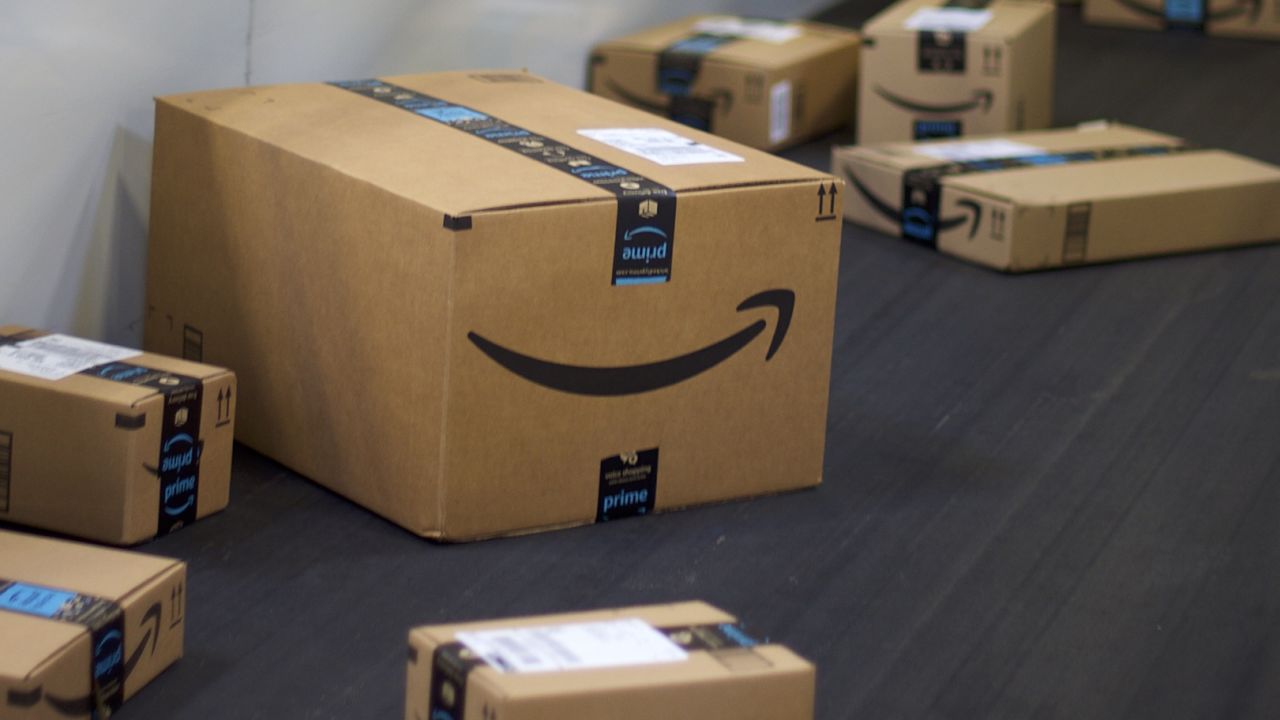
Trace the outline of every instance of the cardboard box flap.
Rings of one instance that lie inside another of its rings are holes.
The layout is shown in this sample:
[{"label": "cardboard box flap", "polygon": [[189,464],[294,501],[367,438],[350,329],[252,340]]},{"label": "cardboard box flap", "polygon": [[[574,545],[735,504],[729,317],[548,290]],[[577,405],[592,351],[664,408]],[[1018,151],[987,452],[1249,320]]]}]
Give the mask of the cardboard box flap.
[{"label": "cardboard box flap", "polygon": [[[589,201],[614,201],[614,194],[570,173],[557,158],[584,153],[680,192],[767,183],[825,180],[825,174],[640,111],[518,71],[500,70],[386,77],[382,82],[449,103],[451,115],[435,113],[446,119],[496,118],[554,143],[525,139],[526,148],[551,159],[528,156],[455,126],[334,85],[315,83],[244,88],[167,96],[157,101],[165,108],[191,113],[264,142],[262,153],[285,150],[453,217],[494,208],[499,209]],[[659,129],[710,147],[709,160],[694,164],[664,165],[580,134],[581,129]]]},{"label": "cardboard box flap", "polygon": [[[145,385],[114,381],[79,372],[56,380],[52,380],[25,373],[0,369],[0,377],[9,382],[45,388],[61,393],[91,398],[112,404],[134,407],[164,392]],[[157,355],[127,348],[116,348],[120,353],[122,363],[195,378],[207,381],[228,374],[228,370],[161,355]],[[0,338],[17,336],[27,340],[49,335],[43,331],[33,330],[24,326],[0,326]],[[105,368],[110,362],[95,363],[94,367]],[[76,343],[84,342],[77,338],[70,338]]]},{"label": "cardboard box flap", "polygon": [[1103,162],[1013,169],[994,173],[977,173],[943,178],[943,186],[959,188],[1006,199],[1024,205],[1055,205],[1120,198],[1183,193],[1207,188],[1236,187],[1268,182],[1280,183],[1280,168],[1228,152],[1217,150],[1197,150],[1167,155],[1110,160]]},{"label": "cardboard box flap", "polygon": [[844,148],[840,153],[855,156],[861,161],[896,170],[907,170],[938,165],[952,158],[972,159],[998,157],[1006,153],[1026,154],[1035,152],[1054,153],[1111,148],[1117,149],[1150,146],[1178,146],[1184,144],[1183,140],[1173,136],[1116,123],[1087,123],[1080,127],[1036,132],[1020,132],[1015,135],[999,134],[966,136],[962,139],[947,139],[916,142],[895,142]]},{"label": "cardboard box flap", "polygon": [[[658,54],[682,40],[703,32],[714,34],[721,29],[730,31],[739,24],[762,23],[765,28],[760,37],[740,37],[716,47],[707,54],[707,61],[741,65],[753,68],[780,68],[799,62],[847,44],[858,36],[855,32],[845,28],[804,21],[771,22],[720,15],[697,15],[661,25],[602,43],[595,50],[619,50]],[[768,32],[771,27],[777,32]]]},{"label": "cardboard box flap", "polygon": [[968,14],[976,20],[980,12],[989,11],[990,15],[979,27],[966,33],[973,37],[984,39],[1011,38],[1021,33],[1038,20],[1044,10],[1045,3],[1040,0],[992,0],[984,6],[971,8],[957,7],[947,7],[947,0],[909,0],[891,5],[868,21],[863,29],[864,37],[891,35],[914,35],[917,31],[908,27],[908,21],[920,11],[934,9],[961,14]]}]

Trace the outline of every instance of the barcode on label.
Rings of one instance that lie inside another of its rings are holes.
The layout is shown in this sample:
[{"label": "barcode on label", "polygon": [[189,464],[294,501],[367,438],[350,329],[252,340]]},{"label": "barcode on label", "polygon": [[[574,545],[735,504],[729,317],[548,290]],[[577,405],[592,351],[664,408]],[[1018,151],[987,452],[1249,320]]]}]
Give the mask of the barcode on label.
[{"label": "barcode on label", "polygon": [[13,433],[0,431],[0,512],[8,512],[9,508],[13,445]]},{"label": "barcode on label", "polygon": [[637,619],[607,621],[466,632],[459,632],[456,639],[495,668],[508,673],[534,673],[677,662],[687,659],[686,652],[646,622]]}]

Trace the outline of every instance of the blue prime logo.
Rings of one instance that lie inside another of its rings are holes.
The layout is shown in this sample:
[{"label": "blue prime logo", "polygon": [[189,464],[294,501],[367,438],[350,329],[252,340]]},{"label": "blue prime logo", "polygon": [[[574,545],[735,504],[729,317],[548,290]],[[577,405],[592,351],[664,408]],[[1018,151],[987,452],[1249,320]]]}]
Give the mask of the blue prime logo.
[{"label": "blue prime logo", "polygon": [[902,231],[905,235],[922,240],[929,240],[933,237],[934,225],[932,214],[920,207],[909,207],[902,216]]},{"label": "blue prime logo", "polygon": [[99,377],[118,382],[125,382],[134,378],[147,374],[151,371],[146,368],[118,363],[111,363],[99,369],[96,373]]},{"label": "blue prime logo", "polygon": [[647,264],[654,260],[667,260],[669,252],[668,234],[660,228],[652,226],[644,226],[627,230],[624,234],[623,240],[629,242],[642,239],[646,236],[651,236],[655,239],[663,239],[659,245],[649,245],[641,244],[634,246],[626,246],[622,248],[621,259],[625,261],[640,261]]},{"label": "blue prime logo", "polygon": [[94,650],[94,675],[95,679],[111,676],[117,672],[123,661],[123,650],[122,635],[119,630],[111,630],[99,640]]},{"label": "blue prime logo", "polygon": [[455,716],[451,712],[440,709],[436,709],[431,712],[430,720],[455,720]]},{"label": "blue prime logo", "polygon": [[[171,516],[182,515],[195,501],[196,477],[194,470],[198,461],[195,443],[191,435],[184,433],[175,436],[167,441],[163,448],[160,472],[167,479],[162,488],[162,500],[165,513]],[[174,479],[167,480],[168,476]]]},{"label": "blue prime logo", "polygon": [[[618,510],[635,506],[643,506],[647,504],[649,497],[649,489],[639,490],[622,490],[618,492],[604,497],[602,503],[602,512],[607,515],[612,510]],[[642,507],[639,512],[642,513],[646,510]]]}]

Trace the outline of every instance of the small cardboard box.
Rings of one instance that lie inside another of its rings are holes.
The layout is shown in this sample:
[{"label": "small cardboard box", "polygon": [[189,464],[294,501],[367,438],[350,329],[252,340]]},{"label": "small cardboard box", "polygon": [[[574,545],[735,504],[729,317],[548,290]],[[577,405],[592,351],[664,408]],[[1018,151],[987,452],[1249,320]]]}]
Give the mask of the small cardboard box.
[{"label": "small cardboard box", "polygon": [[805,720],[814,717],[815,667],[783,646],[755,640],[731,615],[701,602],[684,603],[422,628],[411,631],[405,719],[460,720],[540,720],[546,718],[609,718],[613,720],[702,720],[706,718],[731,718],[735,720]]},{"label": "small cardboard box", "polygon": [[693,127],[761,149],[776,150],[852,123],[860,36],[853,30],[813,22],[748,19],[731,16],[694,16],[596,45],[589,57],[587,81],[588,91],[667,117]]},{"label": "small cardboard box", "polygon": [[519,71],[443,73],[331,84],[297,84],[177,95],[158,100],[146,334],[147,348],[233,367],[245,391],[237,423],[239,440],[424,537],[466,540],[590,522],[816,485],[821,476],[840,231],[838,183],[828,175]]},{"label": "small cardboard box", "polygon": [[1051,122],[1054,85],[1056,6],[1039,0],[997,0],[969,2],[950,0],[901,0],[881,12],[864,25],[857,123],[859,145],[991,133],[1048,127]]},{"label": "small cardboard box", "polygon": [[1176,27],[1204,31],[1212,35],[1245,37],[1265,39],[1280,39],[1280,0],[1084,0],[1084,17],[1088,23],[1156,30]]},{"label": "small cardboard box", "polygon": [[183,654],[186,565],[180,561],[0,530],[0,717],[13,720],[59,720],[67,718],[107,717]]},{"label": "small cardboard box", "polygon": [[17,326],[0,326],[0,520],[37,527],[101,542],[126,545],[141,542],[172,531],[226,507],[229,494],[236,386],[234,374],[223,369]]},{"label": "small cardboard box", "polygon": [[944,141],[835,148],[832,169],[852,186],[845,217],[867,227],[932,246],[948,254],[1002,270],[1023,271],[1264,242],[1280,238],[1280,168],[1227,152],[1196,148],[1167,135],[1106,122],[1086,124],[1070,129]]}]

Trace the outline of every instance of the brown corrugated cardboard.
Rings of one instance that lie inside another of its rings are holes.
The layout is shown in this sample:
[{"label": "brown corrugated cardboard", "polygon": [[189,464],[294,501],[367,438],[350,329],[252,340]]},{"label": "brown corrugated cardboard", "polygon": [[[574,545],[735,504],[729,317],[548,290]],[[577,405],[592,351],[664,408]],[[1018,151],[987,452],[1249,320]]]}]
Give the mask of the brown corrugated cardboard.
[{"label": "brown corrugated cardboard", "polygon": [[175,560],[37,537],[0,530],[0,717],[15,720],[46,720],[87,717],[96,710],[103,718],[138,691],[183,655],[186,564]]},{"label": "brown corrugated cardboard", "polygon": [[[525,73],[491,70],[410,76],[337,85],[301,84],[176,95],[158,101],[148,294],[147,348],[186,354],[235,368],[243,390],[238,439],[423,536],[461,540],[529,531],[811,486],[821,477],[842,191],[830,176]],[[183,326],[200,332],[201,344],[184,343]]]},{"label": "brown corrugated cardboard", "polygon": [[0,520],[38,527],[101,542],[129,545],[163,535],[224,508],[228,502],[236,393],[235,375],[223,369],[16,326],[0,326]]},{"label": "brown corrugated cardboard", "polygon": [[941,141],[835,148],[832,169],[848,181],[851,197],[845,206],[847,219],[883,232],[909,238],[973,262],[1008,271],[1022,271],[1272,241],[1280,238],[1280,168],[1227,152],[1190,147],[1178,138],[1117,124],[1090,123],[1071,129]]},{"label": "brown corrugated cardboard", "polygon": [[484,720],[546,720],[552,718],[609,718],[613,720],[702,720],[706,718],[731,718],[735,720],[802,720],[813,717],[815,667],[780,644],[758,643],[730,615],[700,601],[592,612],[418,628],[411,631],[405,720]]},{"label": "brown corrugated cardboard", "polygon": [[804,21],[775,21],[703,15],[679,20],[596,45],[590,55],[586,84],[590,91],[757,148],[776,150],[851,123],[856,94],[859,35],[850,29]]},{"label": "brown corrugated cardboard", "polygon": [[1247,37],[1265,39],[1280,39],[1280,0],[1084,0],[1084,17],[1089,23],[1155,30],[1177,27],[1202,30],[1212,35]]},{"label": "brown corrugated cardboard", "polygon": [[858,109],[858,143],[864,144],[990,133],[1047,127],[1052,122],[1056,5],[1038,0],[996,0],[958,3],[951,0],[901,0],[881,12],[864,25]]}]

